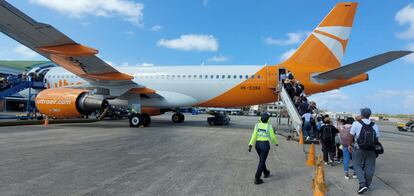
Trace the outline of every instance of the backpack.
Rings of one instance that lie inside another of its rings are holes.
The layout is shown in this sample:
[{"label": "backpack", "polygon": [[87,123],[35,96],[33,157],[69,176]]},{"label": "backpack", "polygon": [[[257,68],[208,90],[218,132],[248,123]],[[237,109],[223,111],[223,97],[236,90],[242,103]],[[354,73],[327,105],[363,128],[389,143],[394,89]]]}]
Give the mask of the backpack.
[{"label": "backpack", "polygon": [[322,134],[322,140],[324,141],[328,141],[326,142],[332,141],[334,140],[332,131],[332,127],[330,125],[326,125],[323,127]]},{"label": "backpack", "polygon": [[372,122],[368,125],[361,121],[362,120],[358,121],[362,126],[360,133],[357,139],[357,143],[360,149],[365,150],[375,151],[375,145],[378,143],[375,130],[374,131],[373,127],[375,123]]}]

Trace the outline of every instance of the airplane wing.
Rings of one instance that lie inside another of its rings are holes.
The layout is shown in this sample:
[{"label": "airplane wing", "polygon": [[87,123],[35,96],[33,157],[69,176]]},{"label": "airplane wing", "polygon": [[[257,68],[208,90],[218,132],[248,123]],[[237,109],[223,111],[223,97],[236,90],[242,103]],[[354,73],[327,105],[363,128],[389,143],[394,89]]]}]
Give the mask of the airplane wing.
[{"label": "airplane wing", "polygon": [[412,53],[412,51],[392,51],[381,54],[365,59],[361,60],[357,62],[342,66],[336,69],[321,73],[317,75],[313,76],[313,79],[322,83],[327,81],[341,79],[349,79],[364,73],[387,63]]},{"label": "airplane wing", "polygon": [[96,56],[98,50],[82,45],[74,41],[50,25],[38,22],[28,16],[4,0],[0,0],[0,31],[31,49],[35,51],[71,72],[83,78],[93,81],[130,81],[134,78],[127,74],[120,72],[104,61]]}]

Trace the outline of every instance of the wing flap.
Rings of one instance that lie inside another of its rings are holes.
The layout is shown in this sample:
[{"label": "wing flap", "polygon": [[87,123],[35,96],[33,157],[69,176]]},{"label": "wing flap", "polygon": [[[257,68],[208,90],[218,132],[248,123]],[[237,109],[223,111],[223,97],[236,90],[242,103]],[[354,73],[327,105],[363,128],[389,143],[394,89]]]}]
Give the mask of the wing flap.
[{"label": "wing flap", "polygon": [[352,78],[385,64],[412,53],[412,51],[392,51],[381,54],[346,65],[339,68],[318,74],[312,77],[317,81],[323,83],[328,81],[342,79],[344,80]]},{"label": "wing flap", "polygon": [[4,0],[0,0],[0,31],[24,45],[56,63],[71,72],[81,77],[95,81],[102,80],[111,81],[128,80],[132,80],[133,77],[120,72],[96,56],[98,50],[79,44],[74,41],[50,25],[37,22]]}]

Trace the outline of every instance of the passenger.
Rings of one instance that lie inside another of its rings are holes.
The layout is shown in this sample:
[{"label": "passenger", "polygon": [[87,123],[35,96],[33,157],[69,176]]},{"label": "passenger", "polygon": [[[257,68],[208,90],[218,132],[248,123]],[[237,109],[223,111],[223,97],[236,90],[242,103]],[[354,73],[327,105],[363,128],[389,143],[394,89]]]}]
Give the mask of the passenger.
[{"label": "passenger", "polygon": [[332,166],[334,166],[333,159],[334,161],[335,151],[335,136],[338,132],[338,130],[333,126],[329,117],[325,117],[324,121],[324,125],[321,127],[320,134],[320,142],[322,145],[323,156],[325,165],[329,164],[328,163]]},{"label": "passenger", "polygon": [[303,133],[306,141],[309,141],[310,139],[312,126],[311,124],[311,120],[312,116],[310,111],[309,110],[307,111],[302,115],[303,121]]},{"label": "passenger", "polygon": [[303,85],[298,81],[296,81],[295,86],[295,96],[303,96],[304,94],[304,89],[305,89]]},{"label": "passenger", "polygon": [[310,109],[308,101],[306,97],[301,97],[301,102],[298,109],[299,114],[302,115],[304,114]]},{"label": "passenger", "polygon": [[294,78],[293,73],[290,71],[289,70],[287,74],[286,74],[288,79],[293,80]]},{"label": "passenger", "polygon": [[293,87],[291,83],[291,80],[287,78],[286,80],[285,78],[284,86],[288,94],[292,101],[294,98],[294,91]]},{"label": "passenger", "polygon": [[283,84],[284,81],[287,77],[285,70],[281,70],[279,77],[279,82],[280,80]]},{"label": "passenger", "polygon": [[[354,121],[355,120],[351,117],[350,117],[346,120],[342,119],[341,121],[341,125],[338,126],[339,134],[342,147],[343,157],[344,161],[343,162],[343,167],[344,171],[345,179],[350,179],[349,172],[349,164],[351,156],[349,149],[353,142],[353,137],[350,133],[350,130]],[[353,178],[356,178],[356,174],[354,171]]]},{"label": "passenger", "polygon": [[[339,134],[338,133],[335,137],[335,144],[336,148],[335,153],[336,157],[335,155],[335,162],[339,164],[340,163],[341,163],[343,156],[343,155],[341,147],[341,143]],[[336,122],[337,122],[337,124],[336,129],[337,127],[337,130],[339,125],[343,125],[343,120],[342,118],[338,118]]]},{"label": "passenger", "polygon": [[[380,135],[379,129],[377,125],[369,119],[371,115],[371,110],[368,108],[362,108],[361,111],[361,120],[353,122],[350,132],[354,137],[353,154],[353,165],[356,172],[359,183],[358,194],[362,194],[368,190],[372,182],[375,170],[376,155],[375,150],[375,145],[379,143],[379,139]],[[350,147],[350,151],[352,151],[352,147]]]},{"label": "passenger", "polygon": [[273,127],[269,122],[269,115],[265,112],[261,117],[260,122],[255,125],[254,131],[251,137],[249,144],[249,152],[251,152],[252,146],[255,145],[255,148],[259,156],[259,161],[257,169],[255,176],[254,184],[261,184],[264,182],[261,178],[262,173],[264,174],[264,178],[268,178],[270,176],[270,172],[266,166],[266,161],[270,148],[269,140],[278,147],[278,139],[274,132]]}]

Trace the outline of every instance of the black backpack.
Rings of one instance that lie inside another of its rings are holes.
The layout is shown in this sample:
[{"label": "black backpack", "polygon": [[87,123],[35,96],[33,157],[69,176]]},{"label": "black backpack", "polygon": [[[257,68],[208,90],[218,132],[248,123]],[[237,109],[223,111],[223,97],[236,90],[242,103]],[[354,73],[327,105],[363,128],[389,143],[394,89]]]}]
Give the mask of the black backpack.
[{"label": "black backpack", "polygon": [[375,130],[374,131],[373,127],[375,123],[372,122],[368,125],[361,121],[362,120],[358,121],[362,126],[360,133],[357,139],[357,143],[360,149],[365,150],[375,151],[375,145],[378,143]]},{"label": "black backpack", "polygon": [[328,141],[326,142],[332,141],[334,140],[332,131],[332,127],[330,125],[326,125],[323,127],[322,134],[322,140],[324,141]]}]

